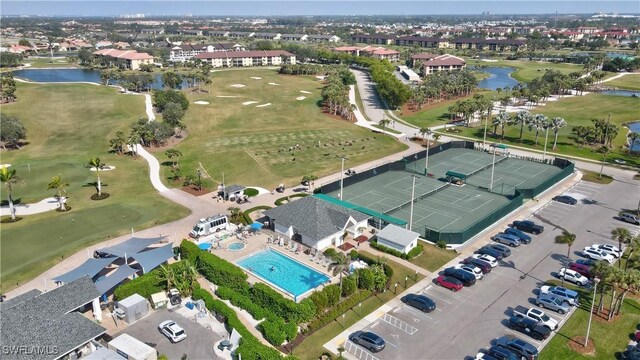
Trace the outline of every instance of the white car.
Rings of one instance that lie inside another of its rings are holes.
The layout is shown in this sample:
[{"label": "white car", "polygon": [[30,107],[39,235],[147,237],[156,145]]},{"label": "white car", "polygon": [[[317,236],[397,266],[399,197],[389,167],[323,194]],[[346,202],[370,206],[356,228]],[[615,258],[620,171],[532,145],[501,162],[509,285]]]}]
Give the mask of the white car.
[{"label": "white car", "polygon": [[616,259],[612,256],[614,255],[606,254],[597,248],[589,247],[585,247],[582,252],[582,255],[587,258],[595,260],[603,260],[612,263]]},{"label": "white car", "polygon": [[584,286],[589,282],[588,278],[573,270],[564,268],[563,269],[562,267],[558,273],[558,277],[563,278],[567,281],[571,282],[578,285]]},{"label": "white car", "polygon": [[557,329],[558,325],[558,321],[554,319],[549,316],[543,311],[536,308],[531,308],[528,313],[527,316],[530,318],[538,321],[545,326],[553,330]]},{"label": "white car", "polygon": [[610,254],[616,258],[620,258],[622,252],[621,251],[618,247],[613,245],[607,244],[594,244],[590,247],[598,249],[606,254]]},{"label": "white car", "polygon": [[474,275],[477,281],[483,279],[484,275],[480,268],[477,267],[472,265],[466,264],[459,264],[454,266],[456,269],[460,269],[464,271],[468,272]]},{"label": "white car", "polygon": [[483,254],[473,254],[472,256],[473,258],[482,260],[488,263],[489,263],[492,268],[496,267],[498,264],[497,259],[489,255]]},{"label": "white car", "polygon": [[159,324],[159,330],[166,336],[172,341],[170,342],[176,343],[186,339],[187,335],[183,328],[172,320],[168,320]]}]

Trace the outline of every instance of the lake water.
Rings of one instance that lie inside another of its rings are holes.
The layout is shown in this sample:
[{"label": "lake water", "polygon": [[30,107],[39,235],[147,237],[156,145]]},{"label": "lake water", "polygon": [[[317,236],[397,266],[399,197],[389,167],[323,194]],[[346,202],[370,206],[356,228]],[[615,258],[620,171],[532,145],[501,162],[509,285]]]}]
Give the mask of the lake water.
[{"label": "lake water", "polygon": [[[64,82],[87,82],[101,84],[100,72],[97,70],[75,68],[73,69],[24,69],[13,71],[15,77],[30,81],[39,82],[59,83]],[[162,79],[160,74],[156,74],[154,83],[152,85],[152,89],[162,89],[163,85]]]},{"label": "lake water", "polygon": [[498,88],[503,88],[507,87],[511,88],[519,83],[517,80],[513,79],[510,75],[516,69],[509,67],[489,67],[484,70],[491,75],[490,76],[480,81],[478,87],[493,90],[495,90]]},{"label": "lake water", "polygon": [[622,96],[631,97],[631,96],[640,97],[640,91],[622,90],[606,90],[599,93],[606,95]]},{"label": "lake water", "polygon": [[[635,122],[627,125],[631,132],[640,133],[640,122]],[[640,141],[638,140],[637,140],[632,144],[631,145],[631,150],[634,151],[640,151]]]}]

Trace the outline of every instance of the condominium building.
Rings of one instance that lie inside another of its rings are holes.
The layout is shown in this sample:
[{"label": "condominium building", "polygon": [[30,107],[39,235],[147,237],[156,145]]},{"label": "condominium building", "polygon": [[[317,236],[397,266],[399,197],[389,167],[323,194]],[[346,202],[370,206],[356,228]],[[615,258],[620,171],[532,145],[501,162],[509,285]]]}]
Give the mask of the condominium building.
[{"label": "condominium building", "polygon": [[261,66],[277,66],[285,64],[296,64],[296,60],[295,55],[283,50],[262,50],[260,51],[229,51],[207,52],[202,53],[195,56],[196,59],[200,59],[209,63],[214,67],[238,67]]}]

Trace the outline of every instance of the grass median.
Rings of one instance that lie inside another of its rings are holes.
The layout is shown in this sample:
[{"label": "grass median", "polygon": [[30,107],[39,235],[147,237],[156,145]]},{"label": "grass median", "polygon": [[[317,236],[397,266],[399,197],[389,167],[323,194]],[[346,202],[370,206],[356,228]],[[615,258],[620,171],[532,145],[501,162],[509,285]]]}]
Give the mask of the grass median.
[{"label": "grass median", "polygon": [[422,245],[424,250],[422,254],[410,260],[410,262],[427,270],[431,272],[434,272],[455,258],[458,254],[454,251],[439,248],[436,246],[423,241],[419,241],[420,245]]},{"label": "grass median", "polygon": [[619,78],[609,81],[603,83],[603,86],[607,87],[612,86],[620,89],[631,90],[640,90],[640,74],[634,73],[629,73]]},{"label": "grass median", "polygon": [[557,63],[533,61],[525,61],[505,60],[491,61],[469,60],[467,64],[469,66],[477,66],[481,65],[489,67],[512,67],[516,69],[510,76],[521,82],[529,82],[536,78],[543,76],[546,70],[554,70],[559,71],[564,74],[580,71],[584,68],[582,65],[563,63]]}]

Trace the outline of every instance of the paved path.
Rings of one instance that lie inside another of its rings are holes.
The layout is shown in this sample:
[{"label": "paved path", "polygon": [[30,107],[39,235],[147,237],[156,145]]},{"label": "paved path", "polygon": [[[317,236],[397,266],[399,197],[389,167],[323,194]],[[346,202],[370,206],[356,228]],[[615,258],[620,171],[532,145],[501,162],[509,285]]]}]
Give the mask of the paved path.
[{"label": "paved path", "polygon": [[[31,215],[53,210],[57,209],[59,206],[57,199],[53,197],[49,197],[42,200],[36,203],[28,204],[14,204],[16,216]],[[0,209],[0,216],[6,216],[11,215],[9,206],[2,206]]]},{"label": "paved path", "polygon": [[619,73],[619,74],[603,80],[600,82],[603,83],[608,82],[619,78],[625,76],[629,75],[633,75],[640,76],[640,73]]}]

